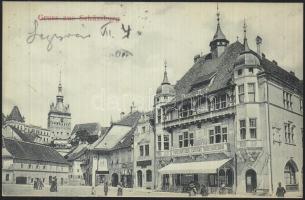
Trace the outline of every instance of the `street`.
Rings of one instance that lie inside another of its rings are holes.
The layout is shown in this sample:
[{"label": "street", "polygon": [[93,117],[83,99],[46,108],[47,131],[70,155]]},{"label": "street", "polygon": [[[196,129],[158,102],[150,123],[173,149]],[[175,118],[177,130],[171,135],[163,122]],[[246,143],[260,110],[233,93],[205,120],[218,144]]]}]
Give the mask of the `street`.
[{"label": "street", "polygon": [[[2,185],[2,195],[5,196],[56,196],[60,197],[67,196],[76,196],[81,197],[79,196],[104,197],[103,186],[96,186],[96,195],[91,195],[91,186],[58,186],[58,192],[49,192],[49,186],[44,187],[43,190],[34,190],[32,185],[3,184]],[[146,189],[130,188],[124,188],[123,192],[123,196],[128,197],[188,197],[188,193],[160,192]],[[117,187],[109,187],[108,197],[117,197]],[[271,196],[257,196],[250,194],[244,194],[242,195],[238,195],[238,197],[253,198],[267,198]],[[288,192],[285,197],[301,198],[300,194],[292,192]],[[212,194],[207,197],[221,197],[225,198],[227,197],[233,198],[237,196],[233,195],[220,195]],[[201,197],[199,194],[197,198]]]}]

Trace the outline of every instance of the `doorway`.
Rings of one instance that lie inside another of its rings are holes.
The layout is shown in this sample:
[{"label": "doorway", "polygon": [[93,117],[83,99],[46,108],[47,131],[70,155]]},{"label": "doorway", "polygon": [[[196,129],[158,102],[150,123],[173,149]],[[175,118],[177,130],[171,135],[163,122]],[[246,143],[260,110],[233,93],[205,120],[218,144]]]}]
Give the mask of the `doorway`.
[{"label": "doorway", "polygon": [[138,187],[142,187],[142,171],[140,170],[138,170],[137,173]]},{"label": "doorway", "polygon": [[16,184],[26,184],[27,182],[27,178],[25,177],[16,177]]},{"label": "doorway", "polygon": [[113,175],[112,173],[112,186],[115,187],[118,185],[118,174],[114,173]]},{"label": "doorway", "polygon": [[256,191],[257,185],[257,176],[255,171],[251,169],[249,169],[248,171],[247,169],[246,176],[246,192],[248,193],[252,193]]}]

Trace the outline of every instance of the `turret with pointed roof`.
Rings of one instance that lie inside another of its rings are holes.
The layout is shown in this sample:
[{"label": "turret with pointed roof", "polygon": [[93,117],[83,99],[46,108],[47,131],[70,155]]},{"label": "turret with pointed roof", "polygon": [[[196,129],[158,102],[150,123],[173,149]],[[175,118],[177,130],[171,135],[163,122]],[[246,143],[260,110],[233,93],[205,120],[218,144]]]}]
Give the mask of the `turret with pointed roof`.
[{"label": "turret with pointed roof", "polygon": [[164,65],[164,75],[163,80],[161,84],[158,88],[156,93],[158,94],[156,95],[174,95],[175,93],[174,87],[171,85],[168,79],[166,68],[167,68],[167,64],[165,60]]},{"label": "turret with pointed roof", "polygon": [[6,119],[6,121],[15,121],[24,123],[25,122],[24,117],[22,117],[20,112],[18,106],[14,106],[11,112]]},{"label": "turret with pointed roof", "polygon": [[217,6],[217,29],[215,34],[214,35],[213,39],[210,43],[211,52],[212,54],[212,58],[214,58],[218,57],[222,54],[229,43],[221,29],[219,21],[220,19],[219,20],[220,12],[219,14],[218,4]]},{"label": "turret with pointed roof", "polygon": [[244,21],[244,26],[243,24],[244,34],[244,50],[240,54],[236,60],[235,64],[234,62],[235,67],[238,66],[242,66],[240,65],[247,66],[259,66],[260,64],[259,56],[255,52],[250,49],[247,41],[246,28],[247,28],[245,19]]}]

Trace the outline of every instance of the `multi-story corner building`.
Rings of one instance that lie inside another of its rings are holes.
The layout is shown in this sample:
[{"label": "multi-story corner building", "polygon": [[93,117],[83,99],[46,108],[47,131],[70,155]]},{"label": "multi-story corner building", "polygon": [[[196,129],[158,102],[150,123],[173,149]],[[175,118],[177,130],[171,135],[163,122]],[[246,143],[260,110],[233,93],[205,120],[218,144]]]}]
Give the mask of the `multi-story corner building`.
[{"label": "multi-story corner building", "polygon": [[22,141],[9,138],[2,138],[2,183],[27,184],[33,184],[34,179],[40,178],[44,184],[49,185],[53,178],[56,177],[59,185],[64,185],[68,183],[69,163],[57,152],[52,148],[48,146],[40,144],[27,142]]},{"label": "multi-story corner building", "polygon": [[87,160],[82,164],[82,169],[85,174],[86,183],[90,185],[97,185],[101,183],[106,181],[113,186],[117,186],[120,181],[125,187],[133,187],[133,138],[137,123],[140,117],[141,113],[132,109],[130,110],[132,111],[117,122],[113,122],[105,135],[89,146],[89,149],[86,153]]},{"label": "multi-story corner building", "polygon": [[168,83],[165,71],[163,84],[158,88],[155,98],[156,136],[156,165],[158,174],[155,180],[159,189],[174,191],[186,191],[189,183],[193,181],[197,183],[207,185],[211,193],[219,191],[219,187],[224,184],[229,192],[246,193],[262,192],[274,193],[279,181],[286,187],[287,192],[294,190],[302,192],[303,150],[302,142],[303,138],[303,83],[291,72],[287,72],[274,61],[270,61],[260,52],[261,38],[256,37],[257,51],[255,52],[249,48],[246,35],[246,27],[244,23],[244,40],[242,45],[238,40],[230,45],[221,29],[219,21],[219,13],[217,13],[217,30],[210,44],[210,52],[202,56],[194,56],[194,64],[178,82],[173,86]]},{"label": "multi-story corner building", "polygon": [[[11,112],[8,116],[4,122],[5,130],[10,131],[14,131],[10,128],[13,127],[17,129],[23,133],[23,134],[33,138],[34,136],[35,138],[36,139],[32,141],[35,142],[43,144],[47,144],[51,143],[52,139],[53,139],[50,130],[37,126],[25,123],[25,119],[22,116],[18,107],[14,106]],[[11,127],[6,127],[9,126]]]},{"label": "multi-story corner building", "polygon": [[155,175],[154,171],[155,165],[154,160],[154,153],[155,149],[154,144],[154,129],[153,112],[148,112],[146,113],[142,113],[140,118],[138,122],[136,130],[134,134],[133,150],[134,154],[133,159],[134,165],[133,169],[134,173],[134,187],[144,188],[149,189],[155,189],[154,180],[154,175]]},{"label": "multi-story corner building", "polygon": [[70,111],[69,106],[64,104],[64,98],[62,88],[61,79],[58,86],[58,93],[56,97],[56,105],[53,104],[55,103],[51,103],[50,108],[50,110],[48,114],[48,129],[50,129],[51,133],[52,134],[55,141],[58,140],[63,140],[67,141],[71,134],[71,115]]}]

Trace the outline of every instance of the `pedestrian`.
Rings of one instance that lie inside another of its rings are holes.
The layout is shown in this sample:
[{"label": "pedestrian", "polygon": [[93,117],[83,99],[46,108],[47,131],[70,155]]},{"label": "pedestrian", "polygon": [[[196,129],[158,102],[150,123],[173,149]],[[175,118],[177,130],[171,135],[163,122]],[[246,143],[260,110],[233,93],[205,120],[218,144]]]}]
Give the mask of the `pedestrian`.
[{"label": "pedestrian", "polygon": [[35,191],[37,188],[37,182],[38,181],[34,180],[34,184],[33,185]]},{"label": "pedestrian", "polygon": [[189,187],[189,196],[196,196],[197,191],[196,188],[195,184],[192,182],[190,182]]},{"label": "pedestrian", "polygon": [[54,189],[56,193],[58,191],[57,184],[57,179],[55,175],[54,180]]},{"label": "pedestrian", "polygon": [[108,188],[109,190],[108,186],[108,182],[106,182],[108,181],[104,182],[104,193],[106,197],[108,193]]},{"label": "pedestrian", "polygon": [[200,192],[202,196],[208,196],[208,188],[203,184],[202,183],[201,191]]},{"label": "pedestrian", "polygon": [[55,192],[55,180],[53,180],[55,179],[51,180],[51,183],[50,192]]},{"label": "pedestrian", "polygon": [[93,186],[92,185],[92,189],[91,193],[92,195],[96,195],[95,187]]},{"label": "pedestrian", "polygon": [[123,194],[123,187],[121,182],[117,185],[118,189],[117,196],[122,196]]},{"label": "pedestrian", "polygon": [[225,194],[225,185],[223,181],[220,186],[220,190],[219,193],[221,194]]},{"label": "pedestrian", "polygon": [[279,182],[278,185],[276,193],[276,196],[280,198],[283,197],[284,197],[284,196],[286,192],[285,188],[281,186],[281,182]]}]

